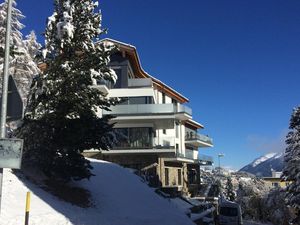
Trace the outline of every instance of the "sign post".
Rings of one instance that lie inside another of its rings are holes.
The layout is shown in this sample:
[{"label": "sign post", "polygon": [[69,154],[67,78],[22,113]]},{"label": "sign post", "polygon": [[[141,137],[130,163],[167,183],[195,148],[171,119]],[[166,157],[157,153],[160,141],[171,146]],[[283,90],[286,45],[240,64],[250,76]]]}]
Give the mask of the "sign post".
[{"label": "sign post", "polygon": [[[9,60],[10,52],[10,42],[11,24],[12,4],[12,0],[8,0],[7,3],[7,8],[6,27],[5,48],[4,64],[3,75],[2,96],[1,111],[0,132],[0,138],[5,138],[6,134],[6,121],[7,109],[8,79]],[[1,210],[2,189],[3,173],[3,168],[0,168],[0,212]]]}]

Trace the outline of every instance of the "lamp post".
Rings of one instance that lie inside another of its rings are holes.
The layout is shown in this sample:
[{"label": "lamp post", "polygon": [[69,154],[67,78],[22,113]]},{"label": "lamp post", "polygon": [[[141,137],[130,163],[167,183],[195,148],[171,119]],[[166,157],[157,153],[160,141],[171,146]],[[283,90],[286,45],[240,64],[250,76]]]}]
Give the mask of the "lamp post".
[{"label": "lamp post", "polygon": [[226,156],[222,153],[219,153],[218,156],[219,170],[219,176],[221,173],[220,172],[221,166],[220,162],[220,158]]}]

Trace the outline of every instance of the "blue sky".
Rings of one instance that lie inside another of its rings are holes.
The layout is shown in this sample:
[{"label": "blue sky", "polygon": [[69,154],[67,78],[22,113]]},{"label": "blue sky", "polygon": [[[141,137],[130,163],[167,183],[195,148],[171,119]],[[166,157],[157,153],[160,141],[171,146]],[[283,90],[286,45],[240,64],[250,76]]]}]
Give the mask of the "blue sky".
[{"label": "blue sky", "polygon": [[[101,0],[100,5],[103,15],[103,26],[109,29],[108,37],[116,39],[136,46],[144,69],[149,73],[165,82],[189,98],[195,120],[205,125],[205,129],[200,132],[210,135],[214,140],[215,148],[200,149],[202,153],[214,156],[217,161],[217,153],[226,153],[221,164],[237,169],[248,163],[257,157],[267,152],[283,150],[285,136],[288,130],[289,119],[293,107],[299,105],[300,89],[300,1],[296,0],[217,0],[187,0],[183,1],[151,0],[146,1],[136,0]],[[53,0],[29,0],[23,1],[17,0],[18,6],[26,17],[22,22],[27,26],[22,33],[27,34],[31,29],[35,30],[41,43],[44,39],[40,34],[44,31],[46,18],[52,14]]]}]

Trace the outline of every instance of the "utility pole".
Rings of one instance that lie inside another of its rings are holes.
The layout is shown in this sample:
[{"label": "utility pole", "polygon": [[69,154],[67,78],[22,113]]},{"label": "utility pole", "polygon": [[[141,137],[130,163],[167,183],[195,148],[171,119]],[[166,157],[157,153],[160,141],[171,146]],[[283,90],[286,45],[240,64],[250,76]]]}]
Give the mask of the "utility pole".
[{"label": "utility pole", "polygon": [[[1,111],[0,132],[0,138],[5,138],[6,136],[6,126],[7,106],[8,85],[8,74],[9,66],[10,46],[10,42],[11,24],[12,4],[12,0],[7,0],[7,10],[6,27],[5,46],[4,65],[3,74],[2,95]],[[2,191],[3,173],[3,168],[0,168],[0,212],[1,210]]]}]

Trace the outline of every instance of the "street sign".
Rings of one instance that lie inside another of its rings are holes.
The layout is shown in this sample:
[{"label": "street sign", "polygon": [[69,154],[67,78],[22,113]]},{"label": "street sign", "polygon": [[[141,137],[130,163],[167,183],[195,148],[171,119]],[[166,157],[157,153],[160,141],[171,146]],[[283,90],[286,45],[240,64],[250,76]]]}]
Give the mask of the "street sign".
[{"label": "street sign", "polygon": [[[8,90],[7,109],[7,121],[12,121],[16,120],[24,118],[23,117],[23,102],[21,97],[14,80],[12,76],[10,74],[8,82]],[[2,97],[3,96],[0,96],[0,102]],[[0,105],[0,110],[1,108],[1,103]]]},{"label": "street sign", "polygon": [[0,141],[0,168],[5,168],[20,169],[21,167],[22,154],[23,146],[23,140],[21,139],[11,139],[1,138]]}]

